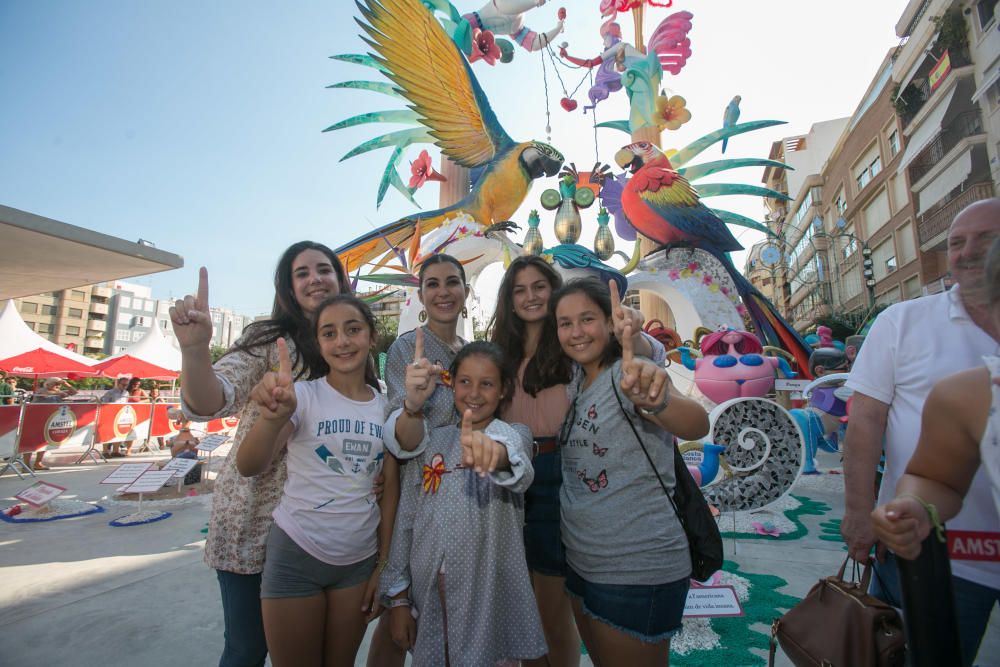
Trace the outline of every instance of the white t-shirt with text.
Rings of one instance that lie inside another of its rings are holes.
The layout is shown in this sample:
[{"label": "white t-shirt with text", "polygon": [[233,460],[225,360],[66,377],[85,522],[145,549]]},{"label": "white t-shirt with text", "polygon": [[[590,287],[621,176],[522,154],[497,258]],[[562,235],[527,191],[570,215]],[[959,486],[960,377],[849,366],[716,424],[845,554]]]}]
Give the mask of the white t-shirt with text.
[{"label": "white t-shirt with text", "polygon": [[374,478],[381,469],[384,453],[382,434],[384,421],[384,396],[374,390],[371,400],[361,402],[347,399],[323,378],[294,384],[298,406],[291,420],[294,430],[287,443],[288,476],[281,499],[273,515],[276,522],[305,552],[330,565],[348,565],[364,560],[378,551],[377,536],[380,514],[372,487]]}]

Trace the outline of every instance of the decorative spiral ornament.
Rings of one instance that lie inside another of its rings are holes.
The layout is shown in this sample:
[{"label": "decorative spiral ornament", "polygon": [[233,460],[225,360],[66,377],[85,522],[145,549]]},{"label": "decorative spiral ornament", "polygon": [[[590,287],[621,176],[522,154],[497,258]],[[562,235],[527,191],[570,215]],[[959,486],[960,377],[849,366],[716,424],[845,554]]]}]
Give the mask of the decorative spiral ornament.
[{"label": "decorative spiral ornament", "polygon": [[707,501],[722,511],[738,511],[760,509],[778,500],[788,493],[800,473],[803,463],[803,437],[798,425],[789,412],[774,402],[759,398],[735,398],[719,405],[709,414],[712,425],[709,441],[726,448],[721,455],[731,474],[702,489]]}]

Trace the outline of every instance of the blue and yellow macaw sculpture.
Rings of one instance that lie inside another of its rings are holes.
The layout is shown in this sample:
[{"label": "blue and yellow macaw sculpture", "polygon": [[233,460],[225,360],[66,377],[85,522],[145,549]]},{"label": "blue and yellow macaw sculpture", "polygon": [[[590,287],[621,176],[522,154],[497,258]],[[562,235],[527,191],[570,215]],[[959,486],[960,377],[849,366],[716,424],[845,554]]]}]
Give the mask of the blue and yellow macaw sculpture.
[{"label": "blue and yellow macaw sculpture", "polygon": [[351,82],[349,87],[370,89],[405,98],[411,111],[383,112],[350,118],[327,129],[338,129],[366,122],[397,122],[411,120],[423,126],[384,135],[359,146],[344,158],[377,148],[396,146],[379,192],[380,200],[388,184],[400,186],[395,168],[406,145],[429,140],[454,162],[470,169],[485,168],[467,196],[451,207],[411,215],[362,236],[337,249],[341,261],[354,270],[385,254],[379,265],[396,256],[395,249],[405,246],[416,233],[425,234],[463,211],[485,227],[508,221],[524,200],[534,179],[558,174],[564,160],[556,149],[539,141],[515,142],[501,127],[465,56],[422,0],[364,0],[357,4],[365,21],[358,20],[374,53],[370,56],[344,56],[339,58],[375,67],[396,85],[388,89],[379,89],[376,82]]}]

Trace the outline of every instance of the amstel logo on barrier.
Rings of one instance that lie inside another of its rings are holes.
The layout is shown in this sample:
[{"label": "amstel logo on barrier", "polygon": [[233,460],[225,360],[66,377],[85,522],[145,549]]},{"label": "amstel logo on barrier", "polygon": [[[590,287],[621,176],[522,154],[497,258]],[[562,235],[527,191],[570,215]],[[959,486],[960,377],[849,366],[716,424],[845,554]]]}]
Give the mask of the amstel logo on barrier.
[{"label": "amstel logo on barrier", "polygon": [[49,446],[58,446],[67,441],[75,431],[77,426],[77,418],[73,411],[68,406],[64,405],[58,408],[58,410],[51,414],[46,421],[44,429],[44,437]]},{"label": "amstel logo on barrier", "polygon": [[222,418],[223,425],[228,429],[232,429],[237,427],[239,422],[239,417],[233,416]]},{"label": "amstel logo on barrier", "polygon": [[124,437],[135,427],[137,420],[137,416],[135,410],[130,405],[126,405],[121,408],[116,417],[113,426],[116,437]]}]

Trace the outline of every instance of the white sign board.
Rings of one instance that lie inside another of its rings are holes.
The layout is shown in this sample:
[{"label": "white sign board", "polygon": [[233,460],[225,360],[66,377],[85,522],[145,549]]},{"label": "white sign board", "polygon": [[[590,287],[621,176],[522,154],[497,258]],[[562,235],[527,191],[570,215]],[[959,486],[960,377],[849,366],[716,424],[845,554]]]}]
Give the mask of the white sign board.
[{"label": "white sign board", "polygon": [[802,379],[777,378],[775,381],[775,389],[779,391],[800,392],[810,383],[810,380]]},{"label": "white sign board", "polygon": [[229,436],[224,434],[213,434],[202,439],[197,446],[197,449],[201,451],[209,452],[213,451],[229,440]]},{"label": "white sign board", "polygon": [[151,493],[158,490],[172,478],[174,474],[174,470],[149,470],[143,474],[124,490],[127,493]]},{"label": "white sign board", "polygon": [[697,617],[728,617],[743,616],[744,614],[734,588],[730,586],[716,586],[696,587],[692,586],[688,592],[683,616],[688,618]]},{"label": "white sign board", "polygon": [[162,471],[171,470],[174,474],[174,478],[182,478],[198,464],[197,459],[175,458],[159,469]]},{"label": "white sign board", "polygon": [[42,507],[62,494],[66,489],[60,486],[43,481],[40,481],[13,496],[35,507]]},{"label": "white sign board", "polygon": [[118,467],[99,484],[112,484],[116,485],[129,484],[133,482],[137,479],[154,464],[150,463],[126,463]]}]

